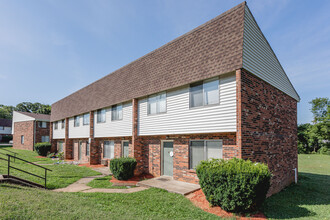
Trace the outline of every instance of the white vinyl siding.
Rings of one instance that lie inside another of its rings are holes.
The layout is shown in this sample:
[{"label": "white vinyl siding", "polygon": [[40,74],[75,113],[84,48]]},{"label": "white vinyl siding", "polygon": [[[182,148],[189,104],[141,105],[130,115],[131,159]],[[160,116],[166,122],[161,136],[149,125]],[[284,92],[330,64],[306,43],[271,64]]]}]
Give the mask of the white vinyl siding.
[{"label": "white vinyl siding", "polygon": [[[105,123],[95,123],[94,126],[94,137],[117,137],[128,136],[132,136],[132,102],[127,102],[129,103],[123,103],[122,106],[122,120],[114,120],[116,121],[111,120],[112,112],[111,113],[112,108],[110,107],[105,109],[106,111],[106,118]],[[94,119],[96,122],[97,118],[97,114],[95,114]]]},{"label": "white vinyl siding", "polygon": [[247,7],[245,9],[244,35],[243,48],[243,68],[249,71],[270,84],[287,94],[295,99],[299,101],[300,98],[292,85],[289,79],[269,44],[259,28],[251,13]]},{"label": "white vinyl siding", "polygon": [[198,107],[199,108],[189,108],[189,85],[175,89],[167,91],[167,112],[163,114],[151,115],[147,115],[147,98],[141,99],[139,101],[139,110],[138,115],[139,127],[138,134],[143,135],[179,134],[204,133],[223,132],[236,132],[236,79],[235,74],[227,74],[219,77],[219,104],[215,105]]},{"label": "white vinyl siding", "polygon": [[[74,117],[70,118],[69,119],[69,138],[89,138],[90,130],[90,126],[83,126],[75,127],[74,124]],[[79,117],[79,124],[82,125],[83,123],[83,117]],[[63,130],[65,130],[64,128]]]},{"label": "white vinyl siding", "polygon": [[[62,124],[63,122],[61,121],[56,121],[58,122],[54,122],[53,125],[53,139],[64,139],[65,137],[65,128],[62,128]],[[55,123],[59,124],[58,125],[58,129],[55,129]],[[64,124],[65,124],[65,120],[64,119]]]}]

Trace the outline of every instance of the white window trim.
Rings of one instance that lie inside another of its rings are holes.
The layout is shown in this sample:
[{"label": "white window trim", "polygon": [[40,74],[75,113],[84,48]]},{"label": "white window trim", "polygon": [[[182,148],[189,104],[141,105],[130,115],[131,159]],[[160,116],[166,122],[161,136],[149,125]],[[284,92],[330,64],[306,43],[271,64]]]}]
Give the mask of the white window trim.
[{"label": "white window trim", "polygon": [[[82,118],[83,118],[83,126],[89,125],[90,124],[90,113],[85,113]],[[88,115],[89,117],[88,116],[89,121],[88,119],[87,123],[85,123],[85,115]]]},{"label": "white window trim", "polygon": [[[213,78],[204,80],[189,84],[189,109],[195,109],[208,107],[220,105],[220,81],[220,77],[215,77]],[[218,99],[218,103],[213,104],[205,105],[204,94],[204,84],[212,81],[214,81],[217,80],[219,81],[218,84],[218,91],[219,95]],[[203,105],[194,107],[191,106],[191,85],[193,84],[198,83],[201,82],[202,82],[203,89],[202,94],[203,101]]]},{"label": "white window trim", "polygon": [[[150,116],[162,114],[166,114],[167,112],[167,93],[165,90],[164,92],[160,92],[149,96],[147,98],[147,115]],[[163,94],[165,94],[165,112],[157,112],[157,111],[156,109],[156,113],[150,113],[149,104],[149,98],[153,96],[159,96]]]},{"label": "white window trim", "polygon": [[[113,105],[111,108],[111,121],[119,121],[123,120],[123,105],[121,104],[116,104],[118,105]],[[120,119],[113,119],[113,111],[115,107],[117,112],[117,107],[120,106],[121,106],[121,112],[122,110],[121,117]]]}]

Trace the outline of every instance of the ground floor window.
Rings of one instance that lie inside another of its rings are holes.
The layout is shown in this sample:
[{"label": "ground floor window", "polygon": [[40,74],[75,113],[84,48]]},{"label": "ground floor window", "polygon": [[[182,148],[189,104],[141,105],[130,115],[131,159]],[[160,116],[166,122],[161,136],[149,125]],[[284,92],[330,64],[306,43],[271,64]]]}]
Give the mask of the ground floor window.
[{"label": "ground floor window", "polygon": [[103,156],[106,159],[113,159],[114,157],[114,141],[104,141]]},{"label": "ground floor window", "polygon": [[88,141],[86,143],[86,156],[89,156],[90,152],[90,145]]},{"label": "ground floor window", "polygon": [[59,141],[58,144],[58,151],[59,153],[63,152],[63,141]]},{"label": "ground floor window", "polygon": [[190,141],[190,153],[189,157],[190,161],[190,169],[194,169],[199,163],[202,160],[207,160],[211,158],[218,158],[216,159],[222,158],[222,140],[193,140],[195,141]]},{"label": "ground floor window", "polygon": [[24,144],[24,135],[21,135],[21,144]]},{"label": "ground floor window", "polygon": [[49,136],[42,136],[41,138],[41,142],[49,142]]},{"label": "ground floor window", "polygon": [[125,157],[129,157],[129,141],[123,141],[122,144],[122,156]]}]

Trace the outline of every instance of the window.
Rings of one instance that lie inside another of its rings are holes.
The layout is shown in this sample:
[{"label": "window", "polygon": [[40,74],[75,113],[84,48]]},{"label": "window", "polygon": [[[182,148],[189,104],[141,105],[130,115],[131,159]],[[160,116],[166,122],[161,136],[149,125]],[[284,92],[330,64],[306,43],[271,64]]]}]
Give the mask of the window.
[{"label": "window", "polygon": [[112,118],[111,120],[113,121],[118,120],[122,120],[123,117],[122,112],[122,105],[114,105],[112,108]]},{"label": "window", "polygon": [[198,165],[201,160],[207,160],[211,158],[218,158],[216,159],[222,158],[222,140],[198,140],[194,141],[190,141],[190,153],[189,158],[190,156],[190,169],[194,168]]},{"label": "window", "polygon": [[58,144],[58,151],[59,153],[63,152],[63,141],[59,141]]},{"label": "window", "polygon": [[58,122],[55,122],[54,125],[54,129],[57,130],[58,128]]},{"label": "window", "polygon": [[86,143],[86,156],[89,156],[90,152],[90,145],[88,141]]},{"label": "window", "polygon": [[165,113],[166,111],[166,92],[161,92],[163,93],[157,93],[159,94],[152,95],[148,97],[148,114],[154,114]]},{"label": "window", "polygon": [[47,123],[42,121],[39,121],[38,124],[40,128],[47,128]]},{"label": "window", "polygon": [[74,119],[74,127],[79,127],[80,125],[80,116],[75,116]]},{"label": "window", "polygon": [[62,120],[61,124],[61,128],[64,129],[65,127],[65,120]]},{"label": "window", "polygon": [[114,158],[114,141],[104,141],[103,157],[106,159],[110,159]]},{"label": "window", "polygon": [[83,117],[83,125],[89,125],[90,121],[90,114],[88,113],[86,114],[84,114]]},{"label": "window", "polygon": [[123,141],[122,144],[122,156],[125,157],[129,157],[129,141]]},{"label": "window", "polygon": [[4,130],[4,126],[0,126],[0,130]]},{"label": "window", "polygon": [[216,80],[212,79],[213,80],[209,80],[202,82],[198,82],[190,85],[190,107],[194,107],[211,105],[220,103],[219,102],[219,81],[217,78]]},{"label": "window", "polygon": [[102,123],[106,122],[106,109],[99,109],[101,110],[97,110],[97,123]]},{"label": "window", "polygon": [[41,142],[49,142],[49,136],[42,136],[41,138]]},{"label": "window", "polygon": [[21,144],[24,144],[24,135],[21,135]]}]

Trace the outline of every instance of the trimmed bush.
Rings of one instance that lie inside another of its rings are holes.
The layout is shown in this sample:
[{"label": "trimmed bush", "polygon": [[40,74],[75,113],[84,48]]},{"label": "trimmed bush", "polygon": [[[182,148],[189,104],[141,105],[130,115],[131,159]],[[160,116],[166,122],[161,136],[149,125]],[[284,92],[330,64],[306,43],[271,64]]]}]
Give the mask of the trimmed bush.
[{"label": "trimmed bush", "polygon": [[252,212],[260,208],[265,199],[270,186],[270,182],[271,174],[267,165],[259,163],[254,163],[248,160],[234,158],[230,160],[216,159],[212,159],[208,161],[203,161],[195,168],[198,176],[200,185],[208,201],[214,206],[219,206],[225,211],[237,213],[243,213]]},{"label": "trimmed bush", "polygon": [[48,142],[44,142],[40,143],[35,144],[35,147],[34,145],[36,152],[39,154],[37,155],[43,156],[47,156],[48,152],[50,152],[51,148],[51,144]]},{"label": "trimmed bush", "polygon": [[132,178],[134,175],[134,171],[137,164],[136,160],[134,158],[128,157],[122,157],[120,158],[116,158],[111,160],[110,163],[110,169],[114,177],[119,180],[126,180]]},{"label": "trimmed bush", "polygon": [[5,143],[9,143],[9,141],[10,141],[14,138],[10,135],[3,135],[2,138],[1,142]]}]

